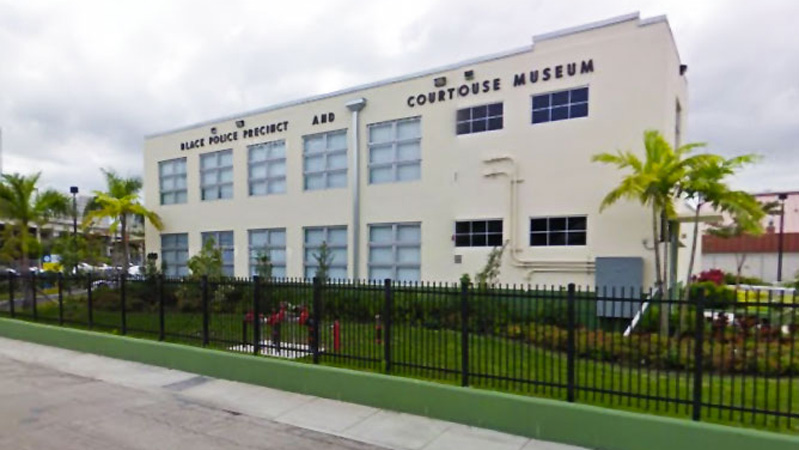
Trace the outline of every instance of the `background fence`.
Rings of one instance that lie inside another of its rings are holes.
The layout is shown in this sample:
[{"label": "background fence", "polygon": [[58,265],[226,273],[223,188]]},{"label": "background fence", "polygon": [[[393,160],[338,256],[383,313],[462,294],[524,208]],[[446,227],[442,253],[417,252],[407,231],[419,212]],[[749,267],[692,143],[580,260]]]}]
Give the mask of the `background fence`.
[{"label": "background fence", "polygon": [[685,300],[679,295],[662,299],[640,289],[594,289],[566,287],[509,286],[476,289],[470,285],[332,280],[272,279],[177,279],[154,277],[140,279],[83,277],[8,276],[0,282],[0,315],[221,349],[435,380],[442,382],[704,420],[799,432],[799,363],[796,350],[799,328],[796,292],[744,290],[709,296],[701,289]]}]

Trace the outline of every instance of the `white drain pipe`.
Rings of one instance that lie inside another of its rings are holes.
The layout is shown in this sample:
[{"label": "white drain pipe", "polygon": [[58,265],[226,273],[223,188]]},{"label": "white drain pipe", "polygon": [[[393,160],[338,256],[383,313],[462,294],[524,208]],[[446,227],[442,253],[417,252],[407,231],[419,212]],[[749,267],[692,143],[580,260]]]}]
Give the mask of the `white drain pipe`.
[{"label": "white drain pipe", "polygon": [[359,134],[360,130],[359,123],[359,113],[366,105],[366,99],[360,98],[349,102],[345,105],[352,113],[352,155],[351,172],[352,194],[352,218],[351,225],[353,241],[352,250],[352,279],[359,279],[360,253],[360,153]]}]

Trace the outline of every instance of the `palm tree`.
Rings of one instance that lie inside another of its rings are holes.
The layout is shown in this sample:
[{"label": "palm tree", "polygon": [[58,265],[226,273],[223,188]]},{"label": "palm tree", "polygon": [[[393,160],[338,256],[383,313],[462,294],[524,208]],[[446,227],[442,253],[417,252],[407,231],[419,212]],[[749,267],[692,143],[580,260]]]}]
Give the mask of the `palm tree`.
[{"label": "palm tree", "polygon": [[[603,153],[592,156],[592,161],[613,165],[620,169],[629,171],[622,179],[619,185],[608,193],[603,200],[600,207],[601,211],[622,199],[637,201],[651,210],[656,280],[656,292],[662,296],[664,275],[661,268],[659,228],[666,220],[676,215],[675,201],[678,197],[680,186],[689,171],[703,162],[714,159],[713,155],[702,154],[687,157],[694,149],[706,145],[701,143],[690,143],[674,149],[658,131],[649,130],[644,133],[645,159],[641,160],[636,154],[630,151],[617,151],[617,153]],[[661,308],[661,333],[668,334],[668,308]]]},{"label": "palm tree", "polygon": [[[47,223],[55,216],[68,214],[70,202],[66,195],[50,188],[42,191],[36,188],[41,174],[23,175],[14,172],[13,174],[3,174],[0,180],[0,218],[5,219],[7,227],[12,229],[8,236],[14,238],[14,248],[12,254],[19,255],[20,265],[19,269],[24,278],[30,272],[30,253],[35,244],[35,236],[30,236],[30,229],[32,225],[41,226]],[[31,295],[26,288],[26,299]]]},{"label": "palm tree", "polygon": [[159,230],[163,229],[162,221],[157,214],[145,208],[140,202],[139,193],[142,187],[142,182],[140,178],[136,177],[125,178],[118,175],[115,171],[103,169],[107,185],[107,192],[94,191],[94,196],[84,218],[84,227],[98,220],[106,218],[113,219],[109,230],[112,234],[119,230],[122,236],[123,258],[122,265],[124,273],[128,271],[129,259],[129,245],[128,222],[132,217],[139,216],[143,217]]}]

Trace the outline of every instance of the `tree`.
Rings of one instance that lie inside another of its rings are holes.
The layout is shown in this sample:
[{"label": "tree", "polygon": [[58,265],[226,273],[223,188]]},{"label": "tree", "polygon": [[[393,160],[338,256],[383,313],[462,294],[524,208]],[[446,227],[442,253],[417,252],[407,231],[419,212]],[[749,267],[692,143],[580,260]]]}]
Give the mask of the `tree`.
[{"label": "tree", "polygon": [[326,242],[322,242],[318,252],[312,255],[318,265],[314,276],[319,279],[322,284],[326,283],[329,278],[329,273],[330,267],[334,259],[332,252]]},{"label": "tree", "polygon": [[273,275],[273,265],[269,256],[269,253],[264,251],[257,254],[256,259],[255,272],[261,279],[266,280],[270,280]]},{"label": "tree", "polygon": [[[617,151],[617,153],[601,153],[593,156],[591,161],[614,165],[619,169],[629,171],[622,179],[619,185],[607,194],[600,205],[600,212],[622,199],[637,201],[651,210],[652,230],[657,293],[662,296],[664,274],[661,270],[660,233],[661,228],[666,221],[676,215],[675,201],[678,197],[680,185],[690,170],[705,161],[713,159],[713,155],[703,154],[688,156],[695,148],[705,146],[701,143],[690,143],[674,149],[658,131],[648,130],[644,134],[645,159],[641,160],[633,151]],[[668,334],[668,308],[661,308],[661,333]]]},{"label": "tree", "polygon": [[[755,220],[752,216],[743,214],[733,215],[731,223],[725,224],[717,224],[708,230],[708,234],[715,236],[722,239],[727,239],[738,238],[745,235],[758,235],[762,234],[762,226],[759,220]],[[741,273],[746,260],[747,254],[744,252],[736,253],[735,255],[736,263],[736,285],[740,284]]]},{"label": "tree", "polygon": [[223,264],[222,251],[217,247],[214,238],[209,238],[204,243],[201,251],[193,256],[187,261],[187,265],[191,273],[192,277],[198,277],[207,276],[210,278],[221,278],[223,275]]},{"label": "tree", "polygon": [[141,179],[137,177],[125,178],[117,175],[115,171],[103,169],[107,185],[107,192],[94,191],[94,196],[87,210],[84,222],[84,227],[104,218],[111,218],[112,222],[109,230],[113,235],[119,229],[122,239],[123,271],[128,271],[130,250],[128,228],[129,220],[137,216],[143,217],[159,230],[163,230],[163,225],[159,216],[146,208],[140,203],[139,192],[142,187]]},{"label": "tree", "polygon": [[487,257],[486,263],[482,270],[475,275],[475,281],[478,287],[484,289],[497,284],[500,272],[503,253],[507,245],[507,241],[500,247],[494,247],[490,252]]}]

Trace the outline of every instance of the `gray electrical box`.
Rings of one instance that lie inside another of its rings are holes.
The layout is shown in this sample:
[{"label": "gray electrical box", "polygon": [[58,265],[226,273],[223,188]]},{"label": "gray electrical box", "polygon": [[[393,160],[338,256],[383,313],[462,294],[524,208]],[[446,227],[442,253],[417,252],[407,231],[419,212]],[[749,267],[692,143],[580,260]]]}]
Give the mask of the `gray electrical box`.
[{"label": "gray electrical box", "polygon": [[[641,302],[636,300],[641,299],[641,290],[643,283],[643,259],[639,257],[597,257],[595,261],[595,284],[597,292],[597,316],[609,318],[631,318],[640,310]],[[613,301],[611,297],[623,299],[623,301]]]}]

